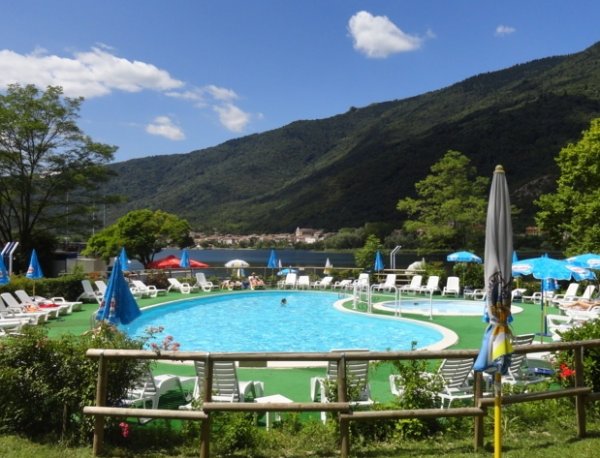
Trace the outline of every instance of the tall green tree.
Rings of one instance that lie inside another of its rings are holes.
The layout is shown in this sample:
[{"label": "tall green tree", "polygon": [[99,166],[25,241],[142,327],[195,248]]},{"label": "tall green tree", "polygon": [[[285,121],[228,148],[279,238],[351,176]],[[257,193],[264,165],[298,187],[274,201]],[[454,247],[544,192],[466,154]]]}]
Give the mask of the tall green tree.
[{"label": "tall green tree", "polygon": [[367,237],[367,238],[363,247],[355,251],[355,262],[356,266],[365,269],[372,268],[374,264],[375,257],[376,251],[382,249],[383,247],[379,238],[376,235],[372,234]]},{"label": "tall green tree", "polygon": [[589,130],[583,132],[582,137],[576,144],[569,144],[560,151],[556,159],[560,172],[556,192],[542,195],[536,203],[540,209],[536,216],[537,224],[549,241],[556,247],[563,250],[567,256],[587,252],[600,252],[600,175],[600,118],[592,120]]},{"label": "tall green tree", "polygon": [[431,167],[431,174],[414,185],[419,198],[404,198],[398,202],[397,209],[407,215],[403,228],[408,235],[416,238],[420,249],[474,249],[479,247],[483,241],[486,214],[488,178],[476,176],[476,168],[470,165],[470,159],[456,151],[448,151],[440,160]]},{"label": "tall green tree", "polygon": [[75,224],[75,216],[84,213],[91,203],[100,200],[98,196],[99,185],[108,178],[108,170],[104,165],[112,160],[116,147],[92,141],[76,124],[83,98],[64,98],[62,88],[49,86],[44,92],[32,85],[22,86],[13,83],[0,98],[0,239],[20,241],[22,253],[28,255],[35,244],[36,233],[42,234],[47,240],[47,234],[58,234],[71,216],[71,223]]},{"label": "tall green tree", "polygon": [[187,221],[177,216],[160,210],[154,211],[147,209],[131,211],[119,219],[112,225],[93,235],[89,240],[83,254],[87,255],[98,256],[107,261],[116,256],[122,247],[126,249],[128,256],[141,262],[145,266],[153,260],[154,256],[167,246],[177,246],[181,248],[189,246],[193,243],[190,234],[191,227]]}]

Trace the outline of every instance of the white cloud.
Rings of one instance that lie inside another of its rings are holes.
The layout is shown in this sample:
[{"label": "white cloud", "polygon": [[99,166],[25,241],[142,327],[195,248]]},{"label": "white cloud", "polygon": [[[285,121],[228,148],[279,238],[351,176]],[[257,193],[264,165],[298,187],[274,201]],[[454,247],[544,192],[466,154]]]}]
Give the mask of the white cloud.
[{"label": "white cloud", "polygon": [[173,123],[173,121],[167,116],[159,116],[154,119],[152,123],[148,124],[145,129],[150,134],[164,137],[168,139],[176,141],[185,139],[185,135],[181,129]]},{"label": "white cloud", "polygon": [[167,71],[158,68],[154,65],[139,61],[132,61],[118,57],[108,51],[105,45],[94,47],[91,51],[74,53],[73,57],[64,57],[56,55],[48,55],[44,49],[38,47],[30,54],[21,54],[8,50],[0,50],[0,87],[13,83],[26,84],[34,84],[40,87],[51,85],[62,86],[66,96],[83,96],[88,98],[106,95],[116,90],[127,92],[138,92],[144,90],[165,91],[181,87],[184,83],[171,77]]},{"label": "white cloud", "polygon": [[392,54],[396,53],[412,51],[418,49],[422,43],[422,39],[416,36],[412,36],[405,33],[401,30],[386,16],[374,16],[368,12],[364,11],[360,11],[350,18],[348,25],[349,31],[353,39],[355,49],[360,52],[371,58],[385,58]]},{"label": "white cloud", "polygon": [[216,105],[212,108],[218,113],[220,122],[224,127],[233,132],[242,132],[250,121],[251,116],[236,106],[230,103],[226,103],[221,105]]},{"label": "white cloud", "polygon": [[495,34],[496,36],[500,36],[501,37],[509,35],[517,31],[514,27],[513,27],[505,25],[499,25],[496,27]]},{"label": "white cloud", "polygon": [[[71,97],[82,96],[88,98],[106,96],[116,91],[127,92],[156,91],[170,97],[190,102],[199,109],[211,109],[218,114],[220,123],[230,131],[238,133],[243,131],[251,120],[251,116],[232,103],[239,98],[234,90],[213,84],[197,87],[185,83],[173,77],[166,71],[146,62],[125,59],[116,55],[112,47],[103,43],[97,43],[90,51],[76,52],[69,56],[61,56],[49,53],[46,49],[38,47],[29,54],[22,54],[6,49],[0,51],[0,88],[16,83],[23,85],[32,84],[42,88],[50,85],[62,87],[65,95]],[[183,131],[167,116],[159,116],[146,126],[146,132],[174,140],[181,140],[185,138]]]}]

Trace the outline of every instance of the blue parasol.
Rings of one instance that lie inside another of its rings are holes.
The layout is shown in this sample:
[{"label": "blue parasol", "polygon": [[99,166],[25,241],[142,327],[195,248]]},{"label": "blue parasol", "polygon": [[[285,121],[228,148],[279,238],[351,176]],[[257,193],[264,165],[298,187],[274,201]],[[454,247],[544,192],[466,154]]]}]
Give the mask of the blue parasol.
[{"label": "blue parasol", "polygon": [[570,264],[565,260],[559,260],[550,258],[545,253],[543,256],[519,261],[512,265],[512,272],[514,276],[531,275],[538,280],[542,280],[541,289],[542,300],[541,303],[542,312],[541,317],[541,329],[540,336],[547,336],[546,327],[546,314],[545,293],[547,285],[543,281],[554,280],[568,280],[573,279],[578,280],[591,280],[596,278],[593,272],[582,267]]},{"label": "blue parasol", "polygon": [[551,279],[562,280],[567,280],[574,279],[578,281],[583,280],[592,280],[596,278],[593,272],[585,268],[575,265],[569,263],[565,260],[559,260],[551,258],[544,254],[543,256],[519,261],[513,264],[512,268],[512,272],[514,276],[530,275],[539,280]]},{"label": "blue parasol", "polygon": [[119,255],[119,259],[123,270],[129,270],[128,267],[130,263],[130,260],[129,260],[124,246],[122,248]]},{"label": "blue parasol", "polygon": [[278,261],[275,250],[273,249],[270,251],[270,255],[267,263],[267,267],[273,269],[279,268],[278,267]]},{"label": "blue parasol", "polygon": [[375,257],[374,268],[375,271],[380,271],[384,269],[384,264],[382,256],[379,250],[376,253]]},{"label": "blue parasol", "polygon": [[[30,263],[26,273],[26,277],[34,280],[39,279],[44,277],[40,264],[38,260],[37,254],[35,249],[33,249],[31,254]],[[35,296],[35,282],[33,282],[33,296]]]},{"label": "blue parasol", "polygon": [[119,258],[117,258],[113,267],[106,291],[96,315],[96,320],[100,321],[104,320],[114,324],[128,324],[138,317],[141,313],[136,301],[131,292],[123,274]]},{"label": "blue parasol", "polygon": [[30,262],[26,275],[27,278],[34,279],[39,279],[44,277],[43,273],[40,265],[38,259],[37,254],[34,248],[31,255]]},{"label": "blue parasol", "polygon": [[293,273],[298,273],[298,270],[290,267],[291,268],[285,268],[280,270],[277,274],[279,276],[288,275],[286,274]]},{"label": "blue parasol", "polygon": [[9,283],[10,281],[10,277],[8,274],[4,261],[3,256],[0,256],[0,285],[5,285]]},{"label": "blue parasol", "polygon": [[179,262],[181,268],[187,269],[191,268],[190,261],[188,250],[184,249],[182,252],[181,256],[180,263]]},{"label": "blue parasol", "polygon": [[470,252],[466,251],[457,252],[447,255],[447,262],[456,262],[477,263],[482,263],[482,259],[476,255]]},{"label": "blue parasol", "polygon": [[567,258],[566,261],[570,264],[590,269],[600,269],[600,255],[592,253],[586,253],[584,254],[578,255]]}]

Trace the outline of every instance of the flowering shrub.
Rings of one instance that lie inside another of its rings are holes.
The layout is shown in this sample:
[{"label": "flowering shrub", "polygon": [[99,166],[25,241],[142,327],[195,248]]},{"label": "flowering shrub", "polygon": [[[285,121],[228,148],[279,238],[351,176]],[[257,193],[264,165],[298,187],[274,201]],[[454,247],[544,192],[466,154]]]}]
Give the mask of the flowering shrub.
[{"label": "flowering shrub", "polygon": [[178,351],[180,348],[180,344],[174,341],[174,337],[172,335],[168,335],[163,338],[161,342],[158,343],[150,340],[157,339],[156,335],[162,333],[165,327],[159,326],[157,327],[149,327],[145,329],[146,336],[143,340],[149,344],[150,349],[158,354],[162,351]]},{"label": "flowering shrub", "polygon": [[[584,351],[584,370],[583,377],[585,386],[591,387],[594,392],[600,391],[600,348],[589,348]],[[562,333],[562,340],[566,342],[581,341],[593,339],[600,339],[600,320],[593,320]],[[559,382],[564,386],[573,386],[575,374],[573,352],[571,351],[563,351],[558,354],[556,366]]]},{"label": "flowering shrub", "polygon": [[[3,337],[0,344],[0,430],[33,436],[49,435],[57,438],[62,437],[67,441],[87,443],[93,427],[93,418],[82,415],[83,407],[95,404],[98,361],[87,357],[84,353],[91,348],[141,349],[141,342],[130,339],[111,325],[104,324],[81,336],[65,335],[57,339],[48,339],[46,328],[39,326],[25,327],[20,335]],[[127,389],[140,374],[139,366],[135,360],[112,361],[108,366],[108,378],[107,405],[113,405],[124,396]],[[108,418],[108,426],[117,426],[113,419]]]}]

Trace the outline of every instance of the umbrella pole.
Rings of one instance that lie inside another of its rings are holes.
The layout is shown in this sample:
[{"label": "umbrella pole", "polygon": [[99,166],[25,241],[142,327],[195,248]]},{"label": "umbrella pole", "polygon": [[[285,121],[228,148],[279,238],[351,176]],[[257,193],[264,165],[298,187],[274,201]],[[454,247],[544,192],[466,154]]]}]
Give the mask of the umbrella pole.
[{"label": "umbrella pole", "polygon": [[501,404],[502,392],[501,375],[500,371],[497,371],[494,376],[494,390],[495,394],[494,405],[494,458],[500,458],[502,450],[501,416],[502,410]]}]

